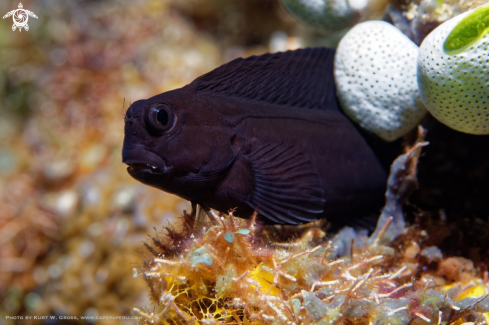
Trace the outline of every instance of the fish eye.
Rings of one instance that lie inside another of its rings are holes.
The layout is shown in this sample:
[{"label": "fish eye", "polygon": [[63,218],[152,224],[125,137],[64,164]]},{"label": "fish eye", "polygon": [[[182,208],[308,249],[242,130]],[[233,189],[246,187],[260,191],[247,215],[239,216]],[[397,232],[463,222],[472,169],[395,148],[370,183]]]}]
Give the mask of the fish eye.
[{"label": "fish eye", "polygon": [[167,105],[160,104],[150,107],[147,114],[145,116],[145,123],[147,127],[152,133],[157,134],[161,134],[170,129],[173,124],[173,117],[172,110]]}]

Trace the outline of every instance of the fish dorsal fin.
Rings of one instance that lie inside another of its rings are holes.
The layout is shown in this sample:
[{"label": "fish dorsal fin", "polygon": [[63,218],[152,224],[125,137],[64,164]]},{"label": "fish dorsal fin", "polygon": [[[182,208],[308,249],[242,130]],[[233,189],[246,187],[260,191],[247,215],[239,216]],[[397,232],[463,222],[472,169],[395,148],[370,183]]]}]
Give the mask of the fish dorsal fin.
[{"label": "fish dorsal fin", "polygon": [[244,100],[264,102],[284,106],[317,109],[339,110],[336,96],[333,73],[334,49],[324,48],[311,48],[249,57],[245,59],[236,59],[198,78],[192,84],[197,88],[195,93],[235,98]]},{"label": "fish dorsal fin", "polygon": [[325,201],[324,192],[319,175],[309,159],[292,145],[276,144],[267,144],[246,155],[252,164],[255,177],[255,188],[252,195],[248,199],[247,204],[262,215],[273,222],[281,224],[299,224],[316,220],[323,211]]}]

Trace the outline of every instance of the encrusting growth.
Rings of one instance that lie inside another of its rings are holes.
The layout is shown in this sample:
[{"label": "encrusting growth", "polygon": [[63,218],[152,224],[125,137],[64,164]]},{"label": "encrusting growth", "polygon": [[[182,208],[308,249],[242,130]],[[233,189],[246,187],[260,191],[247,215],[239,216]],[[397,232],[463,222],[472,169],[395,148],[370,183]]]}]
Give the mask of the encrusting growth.
[{"label": "encrusting growth", "polygon": [[[148,283],[154,307],[153,311],[137,308],[133,309],[135,315],[141,316],[140,324],[379,324],[457,324],[468,323],[486,324],[489,307],[488,288],[486,282],[475,276],[475,272],[462,274],[467,268],[455,268],[452,262],[445,263],[437,247],[423,247],[424,233],[415,227],[406,229],[397,220],[402,217],[402,204],[416,184],[415,169],[423,143],[421,135],[417,144],[396,160],[392,167],[386,206],[382,212],[388,217],[380,218],[377,229],[370,238],[357,235],[351,244],[350,253],[338,258],[335,251],[341,235],[328,239],[317,224],[303,226],[301,236],[288,243],[279,243],[272,239],[275,227],[263,228],[254,216],[247,222],[234,218],[232,212],[225,216],[210,210],[208,225],[197,224],[195,217],[184,213],[182,230],[167,229],[167,234],[152,238],[152,243],[147,245],[142,264],[133,275],[144,277]],[[452,274],[450,279],[443,274]]]}]

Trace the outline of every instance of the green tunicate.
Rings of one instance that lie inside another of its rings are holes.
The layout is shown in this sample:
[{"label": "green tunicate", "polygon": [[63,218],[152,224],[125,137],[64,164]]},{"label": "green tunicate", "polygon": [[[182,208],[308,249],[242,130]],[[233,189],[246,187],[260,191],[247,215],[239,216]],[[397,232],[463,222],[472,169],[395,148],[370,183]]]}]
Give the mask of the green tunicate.
[{"label": "green tunicate", "polygon": [[248,229],[238,229],[240,230],[236,231],[236,234],[246,235],[250,234],[251,231]]},{"label": "green tunicate", "polygon": [[224,238],[227,242],[232,243],[234,240],[234,233],[230,232],[226,232],[226,235],[225,233]]},{"label": "green tunicate", "polygon": [[462,52],[480,39],[489,32],[489,6],[484,6],[477,9],[468,15],[457,24],[445,41],[444,46],[444,51],[448,54],[456,54]]},{"label": "green tunicate", "polygon": [[301,301],[299,299],[295,298],[293,299],[291,299],[292,306],[294,311],[294,313],[297,319],[299,316],[301,304]]},{"label": "green tunicate", "polygon": [[246,235],[250,234],[251,231],[248,229],[240,229],[234,233],[230,232],[227,232],[224,236],[224,238],[227,242],[232,243],[234,240],[234,235],[237,234]]}]

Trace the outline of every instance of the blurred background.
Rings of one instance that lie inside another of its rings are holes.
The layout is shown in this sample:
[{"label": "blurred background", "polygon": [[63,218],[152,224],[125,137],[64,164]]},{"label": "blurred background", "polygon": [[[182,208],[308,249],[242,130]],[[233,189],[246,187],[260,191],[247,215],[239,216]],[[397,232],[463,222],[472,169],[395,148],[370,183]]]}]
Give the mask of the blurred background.
[{"label": "blurred background", "polygon": [[[341,35],[324,38],[289,16],[276,0],[30,0],[22,2],[24,8],[36,14],[38,18],[28,17],[29,31],[12,31],[12,16],[0,20],[0,324],[53,324],[57,322],[6,319],[13,316],[130,316],[132,307],[151,307],[146,283],[140,278],[133,278],[132,270],[141,261],[138,252],[149,237],[176,222],[183,210],[190,210],[190,205],[176,197],[143,185],[130,178],[121,159],[124,124],[123,111],[131,102],[186,85],[199,76],[234,58],[315,45],[334,45]],[[420,189],[414,193],[406,210],[408,221],[427,230],[430,245],[439,245],[446,256],[464,256],[472,259],[481,270],[489,269],[489,150],[489,138],[458,133],[442,125],[428,115],[422,124],[428,129],[429,146],[424,149],[419,168]],[[0,16],[18,8],[19,1],[1,0]],[[135,324],[134,320],[103,320],[99,324]],[[439,23],[428,20],[411,25],[433,28]],[[429,0],[393,0],[389,3],[423,3]]]},{"label": "blurred background", "polygon": [[[149,305],[145,280],[132,278],[132,269],[139,261],[137,252],[148,237],[174,221],[189,204],[173,196],[143,185],[130,178],[121,162],[121,149],[123,138],[123,101],[127,108],[131,102],[185,85],[200,75],[236,57],[300,47],[304,29],[296,24],[275,0],[177,0],[91,1],[31,0],[22,2],[24,8],[35,13],[39,18],[28,17],[29,31],[12,31],[12,16],[0,21],[0,324],[35,323],[40,321],[11,321],[5,316],[86,315],[131,315],[131,307]],[[1,15],[18,8],[19,1],[1,0],[0,6]],[[125,323],[107,320],[98,323]]]}]

